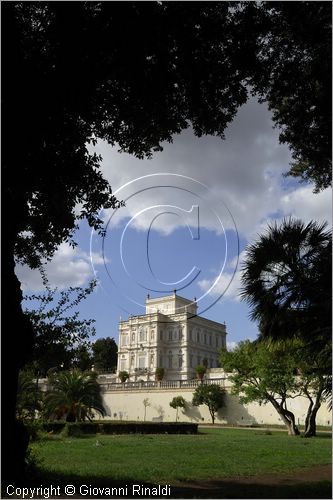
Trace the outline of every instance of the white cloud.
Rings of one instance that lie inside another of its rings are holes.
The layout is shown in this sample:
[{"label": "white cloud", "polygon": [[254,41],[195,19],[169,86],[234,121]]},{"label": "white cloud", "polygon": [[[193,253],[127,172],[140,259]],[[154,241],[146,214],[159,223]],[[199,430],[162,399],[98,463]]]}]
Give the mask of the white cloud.
[{"label": "white cloud", "polygon": [[[132,227],[147,231],[156,213],[166,211],[165,205],[173,205],[189,211],[197,200],[200,210],[200,226],[219,232],[216,217],[210,208],[222,215],[222,222],[226,228],[232,227],[232,221],[223,204],[227,206],[233,217],[240,235],[248,240],[271,220],[290,214],[303,218],[330,219],[331,207],[331,189],[317,195],[312,193],[312,186],[304,186],[282,176],[289,168],[291,157],[287,146],[279,144],[278,131],[272,127],[271,115],[264,104],[259,105],[253,98],[240,109],[236,117],[226,131],[226,141],[210,136],[199,138],[195,137],[190,129],[174,137],[174,144],[165,144],[163,153],[155,153],[152,160],[139,160],[126,153],[119,154],[116,149],[102,142],[97,143],[96,151],[103,156],[102,172],[109,181],[116,195],[127,200],[126,207],[114,212],[113,222],[119,226],[125,218],[133,218]],[[153,227],[166,236],[176,228],[187,225],[183,216],[164,215],[155,219]],[[163,187],[162,177],[151,175],[168,172],[179,176],[170,177],[174,187]],[[208,191],[198,185],[184,178],[189,177],[208,186]],[[193,191],[198,188],[201,198],[197,198],[185,190]],[[163,205],[160,209],[150,210],[149,207]],[[133,179],[143,177],[140,181],[130,184]]]},{"label": "white cloud", "polygon": [[[54,255],[53,259],[44,266],[49,283],[51,287],[56,287],[60,289],[64,289],[73,286],[84,286],[88,281],[94,277],[91,264],[91,260],[94,265],[104,264],[104,258],[97,253],[88,254],[77,247],[73,248],[68,243],[62,243]],[[29,268],[28,266],[17,264],[15,270],[17,276],[20,281],[23,290],[40,291],[44,289],[41,276],[38,270]]]},{"label": "white cloud", "polygon": [[319,222],[327,221],[331,228],[332,222],[332,214],[331,210],[332,200],[332,192],[330,188],[323,191],[317,194],[313,194],[311,186],[304,186],[282,196],[281,201],[281,208],[283,211],[284,215],[291,215],[300,218],[305,222],[309,222],[311,220],[315,220]]},{"label": "white cloud", "polygon": [[232,351],[237,347],[238,343],[239,342],[231,341],[227,341],[227,349],[228,351]]},{"label": "white cloud", "polygon": [[[228,264],[228,268],[224,271],[220,277],[215,277],[211,279],[205,279],[198,282],[198,287],[205,292],[209,290],[209,295],[213,297],[219,297],[223,295],[223,299],[228,299],[235,302],[240,302],[241,276],[241,265],[245,255],[245,251],[240,253],[237,266],[237,258],[235,258]],[[214,284],[215,280],[217,284]],[[235,267],[236,271],[234,272]]]}]

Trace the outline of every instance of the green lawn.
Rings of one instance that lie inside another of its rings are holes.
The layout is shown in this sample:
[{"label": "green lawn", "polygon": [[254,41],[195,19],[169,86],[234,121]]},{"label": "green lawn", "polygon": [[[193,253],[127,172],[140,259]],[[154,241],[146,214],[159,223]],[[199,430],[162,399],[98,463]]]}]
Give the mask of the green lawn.
[{"label": "green lawn", "polygon": [[[95,482],[100,480],[134,482],[170,483],[182,481],[256,475],[268,472],[289,472],[300,468],[318,464],[331,464],[331,434],[322,434],[315,438],[307,439],[299,437],[291,437],[281,431],[268,434],[261,430],[211,429],[206,428],[197,435],[124,435],[71,438],[62,439],[57,436],[32,444],[41,460],[40,470],[45,478],[55,476],[74,477],[78,480],[92,478]],[[102,446],[96,446],[96,439],[100,442]]]}]

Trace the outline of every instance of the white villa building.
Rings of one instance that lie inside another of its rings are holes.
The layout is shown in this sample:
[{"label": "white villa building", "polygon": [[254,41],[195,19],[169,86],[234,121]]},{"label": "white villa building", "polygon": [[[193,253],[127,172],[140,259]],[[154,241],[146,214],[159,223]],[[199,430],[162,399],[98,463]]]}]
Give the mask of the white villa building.
[{"label": "white villa building", "polygon": [[[132,316],[126,321],[119,321],[119,344],[117,374],[104,373],[98,376],[98,381],[101,386],[103,401],[106,412],[106,419],[132,421],[159,421],[168,422],[175,421],[176,410],[170,407],[170,403],[175,396],[182,396],[187,404],[179,412],[179,420],[186,422],[211,423],[211,418],[206,405],[192,406],[193,392],[199,384],[216,384],[225,390],[225,405],[217,412],[216,423],[228,425],[283,425],[281,418],[270,403],[262,404],[255,402],[244,404],[232,392],[233,386],[228,373],[218,366],[219,349],[226,346],[226,326],[196,315],[197,309],[196,300],[191,301],[174,294],[158,298],[146,298],[146,315]],[[308,399],[303,397],[287,399],[288,409],[294,412],[297,425],[304,424],[309,404]],[[317,413],[317,425],[330,426],[332,421],[331,413],[324,402]],[[202,382],[196,378],[196,366],[207,362],[208,368]],[[156,367],[164,367],[165,375],[162,381],[155,380]],[[131,378],[124,383],[119,380],[119,371],[127,371]],[[47,390],[48,386],[47,378],[39,381],[42,390]]]},{"label": "white villa building", "polygon": [[157,367],[163,367],[165,371],[164,380],[186,380],[196,378],[195,370],[198,365],[206,364],[208,368],[217,368],[220,347],[226,347],[226,325],[198,316],[196,298],[192,301],[179,296],[175,292],[171,295],[152,299],[148,294],[146,301],[146,314],[137,316],[130,316],[127,321],[120,321],[119,328],[119,344],[117,374],[121,371],[127,371],[130,376],[130,381],[144,381],[155,380],[155,372]]}]

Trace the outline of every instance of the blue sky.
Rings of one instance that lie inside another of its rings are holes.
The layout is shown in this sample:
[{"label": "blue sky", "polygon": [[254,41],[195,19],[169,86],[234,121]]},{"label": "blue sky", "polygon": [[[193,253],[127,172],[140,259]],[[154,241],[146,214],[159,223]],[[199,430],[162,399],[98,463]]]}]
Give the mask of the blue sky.
[{"label": "blue sky", "polygon": [[[229,346],[246,338],[255,339],[258,327],[249,320],[249,308],[239,300],[240,268],[246,245],[267,229],[268,223],[290,215],[304,219],[327,220],[331,227],[331,189],[313,195],[311,186],[283,176],[291,159],[287,146],[278,144],[278,130],[274,129],[267,107],[251,99],[239,112],[226,131],[226,140],[210,137],[196,138],[190,129],[175,137],[173,144],[166,144],[163,151],[155,154],[151,160],[139,160],[100,141],[94,149],[103,157],[101,168],[118,198],[126,200],[126,207],[101,213],[107,229],[104,241],[83,222],[76,236],[78,247],[74,250],[65,243],[61,245],[54,258],[46,267],[50,284],[61,289],[70,286],[83,286],[95,275],[98,280],[98,286],[93,294],[80,305],[81,316],[96,319],[97,337],[111,336],[118,340],[118,322],[120,317],[126,319],[129,314],[143,314],[147,292],[153,297],[170,293],[176,288],[178,294],[187,298],[197,297],[200,315],[227,324]],[[18,265],[16,271],[25,293],[32,293],[42,289],[41,280],[37,272]]]}]

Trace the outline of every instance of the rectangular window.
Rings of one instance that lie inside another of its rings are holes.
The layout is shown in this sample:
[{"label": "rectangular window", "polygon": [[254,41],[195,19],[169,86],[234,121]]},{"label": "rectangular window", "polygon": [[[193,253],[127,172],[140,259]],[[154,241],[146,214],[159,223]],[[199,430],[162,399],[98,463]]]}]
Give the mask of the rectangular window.
[{"label": "rectangular window", "polygon": [[172,330],[169,330],[169,337],[168,337],[171,342],[172,339]]},{"label": "rectangular window", "polygon": [[217,335],[215,341],[216,339],[216,346],[217,348],[219,344],[218,339],[218,338]]},{"label": "rectangular window", "polygon": [[139,366],[137,367],[141,368],[145,368],[146,366],[146,357],[140,356],[138,362],[139,362]]},{"label": "rectangular window", "polygon": [[182,356],[179,356],[178,363],[178,367],[181,368],[182,368],[183,362]]},{"label": "rectangular window", "polygon": [[160,333],[160,340],[163,341],[163,330],[161,330]]},{"label": "rectangular window", "polygon": [[194,340],[193,339],[193,333],[191,328],[190,333],[189,337],[190,335],[190,341]]},{"label": "rectangular window", "polygon": [[127,365],[127,364],[126,360],[121,360],[120,363],[120,370],[123,371],[126,369]]},{"label": "rectangular window", "polygon": [[172,356],[169,356],[168,359],[168,368],[170,368],[171,370],[172,366]]},{"label": "rectangular window", "polygon": [[122,345],[124,346],[128,345],[128,335],[123,335],[122,338]]},{"label": "rectangular window", "polygon": [[190,367],[193,368],[193,356],[191,353],[190,358]]},{"label": "rectangular window", "polygon": [[139,341],[142,342],[146,340],[146,336],[145,331],[141,330],[139,336]]}]

